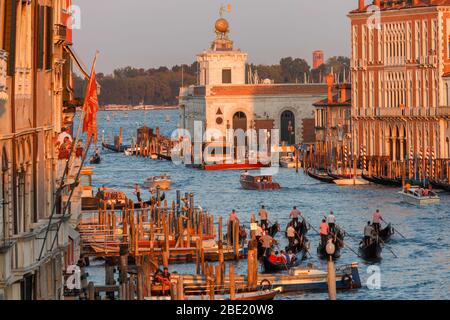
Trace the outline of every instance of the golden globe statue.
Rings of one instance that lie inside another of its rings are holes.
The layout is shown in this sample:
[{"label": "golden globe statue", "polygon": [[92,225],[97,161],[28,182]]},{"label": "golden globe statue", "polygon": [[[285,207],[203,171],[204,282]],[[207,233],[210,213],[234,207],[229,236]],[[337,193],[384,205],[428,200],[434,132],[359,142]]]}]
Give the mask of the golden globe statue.
[{"label": "golden globe statue", "polygon": [[227,33],[229,30],[229,24],[227,20],[223,18],[221,18],[217,20],[215,24],[215,28],[218,33]]}]

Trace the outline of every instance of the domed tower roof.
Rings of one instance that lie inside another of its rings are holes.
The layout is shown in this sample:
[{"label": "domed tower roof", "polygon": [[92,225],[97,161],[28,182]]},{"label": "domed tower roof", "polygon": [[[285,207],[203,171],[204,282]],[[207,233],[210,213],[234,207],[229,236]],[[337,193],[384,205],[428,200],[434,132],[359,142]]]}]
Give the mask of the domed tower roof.
[{"label": "domed tower roof", "polygon": [[230,27],[229,22],[223,17],[225,9],[222,5],[219,12],[220,18],[215,21],[214,28],[216,34],[216,38],[211,45],[211,49],[215,51],[229,51],[233,50],[233,41],[230,40],[228,36],[229,35]]}]

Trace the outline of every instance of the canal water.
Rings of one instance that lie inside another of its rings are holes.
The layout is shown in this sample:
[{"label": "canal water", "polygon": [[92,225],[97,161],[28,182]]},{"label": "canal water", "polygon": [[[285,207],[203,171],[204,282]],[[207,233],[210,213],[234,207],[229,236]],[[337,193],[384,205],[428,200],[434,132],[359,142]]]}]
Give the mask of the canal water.
[{"label": "canal water", "polygon": [[[133,185],[137,182],[142,184],[147,177],[167,173],[173,178],[173,190],[165,193],[170,202],[175,198],[175,189],[194,193],[196,203],[217,217],[222,216],[225,220],[232,209],[236,209],[240,219],[249,228],[251,212],[257,212],[260,205],[265,205],[272,221],[278,221],[284,229],[289,220],[289,212],[295,204],[317,229],[323,216],[331,210],[336,214],[337,222],[352,236],[346,238],[346,243],[356,251],[365,225],[378,207],[385,220],[391,222],[407,239],[394,235],[388,247],[396,253],[398,259],[384,247],[382,261],[372,265],[359,258],[349,249],[344,249],[336,266],[358,262],[364,288],[346,292],[338,292],[338,299],[448,299],[450,292],[450,194],[441,193],[441,205],[418,207],[400,202],[397,189],[374,185],[353,187],[343,187],[319,182],[291,169],[281,169],[273,178],[282,185],[282,189],[275,191],[250,191],[241,189],[239,181],[240,172],[226,171],[207,172],[175,165],[166,161],[155,161],[102,151],[102,163],[95,166],[93,179],[94,187],[105,186],[121,190],[133,199]],[[124,144],[128,144],[136,132],[136,128],[144,124],[150,127],[159,126],[163,134],[170,135],[177,125],[178,119],[177,110],[163,110],[146,111],[128,111],[128,118],[123,111],[114,116],[109,112],[98,112],[99,140],[102,130],[111,138],[123,128]],[[311,229],[308,236],[311,242],[311,258],[304,263],[312,263],[325,271],[326,263],[317,258],[316,249],[319,239],[318,235]],[[100,284],[104,282],[102,261],[94,261],[89,270],[90,280]],[[327,292],[317,293],[301,293],[282,295],[277,299],[327,299]],[[182,273],[195,272],[195,265],[172,265],[169,271]],[[365,282],[379,278],[379,288],[369,289]],[[246,261],[240,261],[237,266],[241,273],[246,273]],[[283,248],[286,244],[283,232],[276,235]],[[379,270],[379,275],[371,276],[370,270]],[[151,195],[144,192],[144,200]],[[106,120],[108,114],[112,121]]]}]

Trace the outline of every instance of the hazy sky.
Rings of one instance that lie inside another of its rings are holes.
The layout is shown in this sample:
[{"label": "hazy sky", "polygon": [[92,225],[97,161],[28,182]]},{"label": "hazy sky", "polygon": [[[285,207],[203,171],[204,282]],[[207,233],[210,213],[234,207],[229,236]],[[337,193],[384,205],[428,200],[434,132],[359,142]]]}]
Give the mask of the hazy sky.
[{"label": "hazy sky", "polygon": [[225,14],[230,23],[231,31],[230,36],[237,47],[249,54],[249,62],[269,64],[278,62],[280,58],[285,56],[302,57],[311,62],[312,50],[324,49],[326,57],[337,55],[349,55],[350,49],[348,12],[357,6],[357,0],[233,0],[228,2],[219,0],[73,0],[74,4],[81,7],[81,30],[76,30],[74,36],[74,48],[88,66],[97,48],[100,52],[96,71],[108,73],[119,67],[130,66],[146,68],[164,65],[168,66],[195,61],[195,55],[209,46],[214,37],[213,28],[221,4],[232,4],[232,12]]}]

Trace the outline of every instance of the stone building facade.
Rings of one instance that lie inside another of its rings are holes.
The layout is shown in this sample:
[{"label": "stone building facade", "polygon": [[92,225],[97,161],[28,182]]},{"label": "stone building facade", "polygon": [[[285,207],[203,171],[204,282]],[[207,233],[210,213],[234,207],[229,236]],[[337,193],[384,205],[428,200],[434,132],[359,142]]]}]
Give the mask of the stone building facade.
[{"label": "stone building facade", "polygon": [[[71,71],[71,63],[64,47],[71,44],[71,34],[67,29],[71,0],[32,0],[26,1],[0,0],[0,162],[0,299],[61,299],[63,294],[63,274],[66,267],[76,261],[79,251],[76,247],[78,233],[74,232],[77,210],[73,210],[63,219],[60,215],[64,202],[56,198],[58,163],[55,150],[55,139],[63,125],[70,125],[71,115],[65,112],[64,105],[72,96]],[[55,201],[58,203],[54,218],[49,229],[47,228]],[[47,229],[49,231],[42,257],[38,259]],[[56,244],[51,248],[57,232]],[[59,231],[55,229],[61,223]]]},{"label": "stone building facade", "polygon": [[216,32],[217,36],[210,48],[197,56],[197,60],[199,64],[199,85],[180,89],[179,107],[180,115],[180,128],[188,130],[193,138],[194,122],[201,121],[204,129],[218,129],[224,137],[227,129],[275,129],[280,129],[280,142],[290,145],[314,141],[314,109],[312,103],[327,96],[327,86],[323,84],[274,84],[267,79],[261,84],[246,84],[245,80],[247,55],[239,50],[234,48],[233,43],[228,37],[228,22],[220,18],[216,23]]},{"label": "stone building facade", "polygon": [[346,153],[348,156],[351,146],[352,131],[351,114],[351,85],[345,83],[339,84],[335,84],[333,75],[329,74],[326,78],[328,87],[328,94],[327,98],[314,103],[315,111],[315,146],[316,154],[320,154],[328,157],[331,162],[338,161],[342,164]]},{"label": "stone building facade", "polygon": [[450,1],[442,0],[372,1],[368,4],[363,0],[359,0],[357,9],[350,11],[352,47],[352,104],[354,152],[360,154],[361,146],[365,147],[368,156],[389,158],[394,161],[400,161],[427,154],[431,157],[445,159],[450,157],[450,106]]}]

